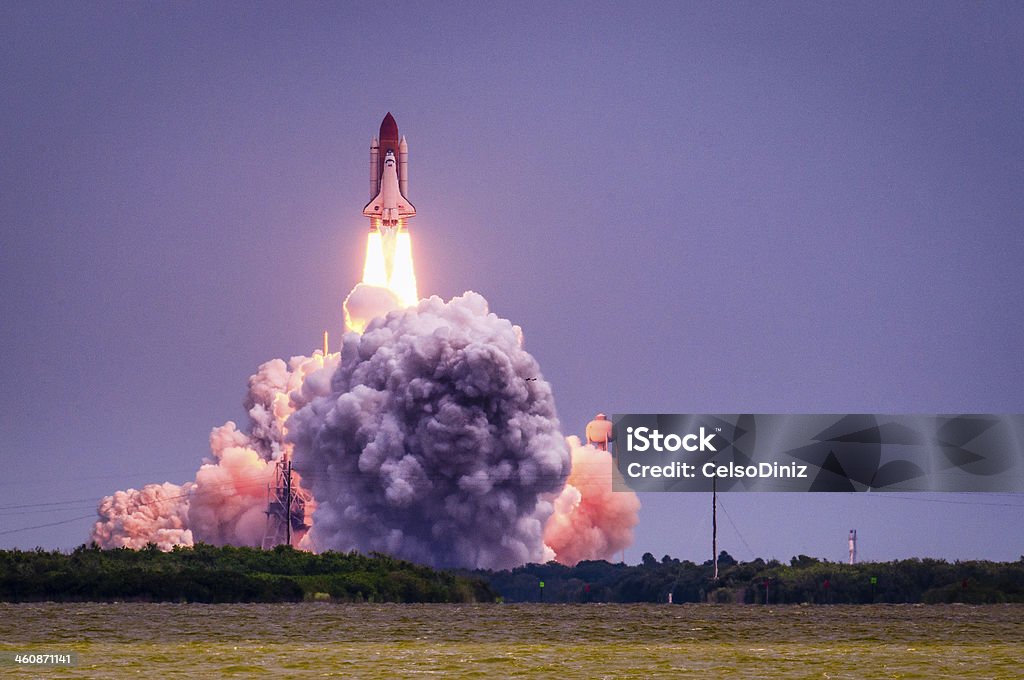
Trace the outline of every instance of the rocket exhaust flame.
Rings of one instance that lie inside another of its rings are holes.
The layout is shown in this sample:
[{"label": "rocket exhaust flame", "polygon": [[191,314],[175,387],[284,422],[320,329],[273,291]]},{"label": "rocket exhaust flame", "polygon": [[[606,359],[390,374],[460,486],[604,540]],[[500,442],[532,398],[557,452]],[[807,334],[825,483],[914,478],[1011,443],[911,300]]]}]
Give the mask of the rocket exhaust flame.
[{"label": "rocket exhaust flame", "polygon": [[373,286],[388,288],[388,276],[384,253],[382,233],[378,230],[371,230],[367,238],[367,244],[362,283]]},{"label": "rocket exhaust flame", "polygon": [[417,286],[414,269],[410,234],[402,227],[397,231],[388,286],[398,297],[403,306],[409,307],[415,305],[418,300]]},{"label": "rocket exhaust flame", "polygon": [[411,245],[411,238],[407,229],[401,225],[394,229],[382,228],[372,230],[368,233],[362,284],[388,289],[397,297],[400,305],[406,307],[415,305],[418,299]]}]

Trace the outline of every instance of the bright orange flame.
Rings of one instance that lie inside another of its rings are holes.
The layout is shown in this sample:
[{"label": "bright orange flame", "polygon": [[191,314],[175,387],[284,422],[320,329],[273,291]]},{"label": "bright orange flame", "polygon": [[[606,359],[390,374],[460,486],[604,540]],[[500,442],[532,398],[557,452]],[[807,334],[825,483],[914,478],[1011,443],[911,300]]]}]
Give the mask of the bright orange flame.
[{"label": "bright orange flame", "polygon": [[388,287],[394,292],[405,307],[414,306],[418,301],[417,287],[412,256],[410,233],[403,229],[397,235],[397,241],[393,256],[391,274]]},{"label": "bright orange flame", "polygon": [[381,229],[371,230],[368,236],[362,283],[389,289],[399,300],[403,307],[414,306],[418,300],[417,288],[411,246],[411,238],[405,226],[401,224],[383,234]]},{"label": "bright orange flame", "polygon": [[381,232],[374,230],[368,234],[366,255],[362,283],[382,287],[388,288],[382,239]]}]

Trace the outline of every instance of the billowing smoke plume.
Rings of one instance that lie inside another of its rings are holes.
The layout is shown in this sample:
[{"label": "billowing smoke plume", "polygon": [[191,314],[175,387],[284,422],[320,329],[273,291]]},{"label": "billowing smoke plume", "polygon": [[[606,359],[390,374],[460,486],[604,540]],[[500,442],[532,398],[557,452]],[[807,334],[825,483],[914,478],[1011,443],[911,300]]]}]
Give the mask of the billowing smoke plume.
[{"label": "billowing smoke plume", "polygon": [[401,304],[397,296],[387,288],[359,282],[343,303],[347,329],[358,333],[362,333],[372,319],[384,316],[389,312],[400,308]]},{"label": "billowing smoke plume", "polygon": [[193,536],[188,527],[189,492],[193,484],[187,483],[181,486],[170,483],[158,484],[149,484],[138,490],[131,488],[125,491],[119,491],[102,499],[97,510],[99,517],[92,530],[92,540],[102,547],[140,549],[153,542],[162,550],[169,550],[176,545],[193,545]]},{"label": "billowing smoke plume", "polygon": [[329,390],[329,377],[337,367],[338,355],[323,356],[318,352],[310,357],[293,357],[287,364],[278,358],[264,363],[250,379],[245,405],[248,413],[247,431],[242,431],[231,421],[213,429],[210,436],[210,455],[197,472],[195,480],[180,487],[174,484],[148,485],[141,491],[130,489],[102,499],[98,509],[99,519],[93,527],[91,539],[102,547],[141,547],[152,541],[164,549],[200,541],[217,545],[260,545],[266,530],[267,485],[273,480],[276,462],[291,446],[285,443],[286,421],[296,407]]},{"label": "billowing smoke plume", "polygon": [[[274,478],[275,465],[273,461],[262,458],[252,442],[214,450],[215,461],[203,464],[197,473],[188,511],[189,525],[196,540],[216,545],[232,545],[260,546],[266,529],[267,486]],[[219,435],[218,430],[230,429],[234,435],[243,435],[235,430],[232,422],[218,429],[211,436],[211,445]]]},{"label": "billowing smoke plume", "polygon": [[639,500],[635,492],[616,492],[612,490],[613,461],[610,453],[590,445],[582,445],[578,437],[570,436],[567,440],[571,448],[572,469],[565,486],[553,503],[554,511],[545,528],[544,541],[554,552],[556,561],[571,566],[583,560],[612,559],[615,554],[633,543],[633,529],[638,522]]},{"label": "billowing smoke plume", "polygon": [[289,440],[295,443],[295,466],[318,502],[311,535],[319,549],[380,551],[430,565],[505,568],[546,559],[542,530],[552,509],[542,498],[559,493],[570,470],[569,450],[560,430],[549,385],[541,379],[536,361],[522,347],[521,329],[489,312],[485,300],[473,292],[446,303],[435,297],[373,321],[362,335],[346,335],[339,369],[332,378],[330,395],[313,400],[289,419]]},{"label": "billowing smoke plume", "polygon": [[375,550],[438,566],[501,568],[554,559],[569,565],[584,559],[608,559],[631,543],[639,505],[635,494],[610,491],[611,455],[560,434],[552,395],[533,358],[523,349],[520,328],[488,312],[485,299],[472,292],[446,303],[435,297],[403,310],[389,290],[360,283],[346,301],[346,312],[365,333],[346,336],[342,353],[268,361],[249,379],[244,429],[230,421],[210,432],[210,452],[192,481],[180,486],[168,483],[118,492],[101,500],[91,538],[103,547],[143,547],[152,541],[162,549],[199,542],[260,546],[267,531],[267,487],[282,456],[293,456],[298,481],[315,496],[305,504],[312,530],[297,546],[308,549]]}]

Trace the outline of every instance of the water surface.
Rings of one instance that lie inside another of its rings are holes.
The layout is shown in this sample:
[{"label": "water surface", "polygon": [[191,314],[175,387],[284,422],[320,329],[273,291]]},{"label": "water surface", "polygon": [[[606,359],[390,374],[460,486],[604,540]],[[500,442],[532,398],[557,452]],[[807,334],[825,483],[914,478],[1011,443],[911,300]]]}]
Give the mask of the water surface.
[{"label": "water surface", "polygon": [[136,603],[0,604],[0,652],[78,653],[75,668],[0,667],[4,677],[121,677],[153,674],[157,677],[451,677],[474,678],[536,677],[581,678],[670,676],[788,678],[1024,678],[1024,605],[964,606],[879,605],[865,606],[639,605],[395,605],[310,603],[221,605]]}]

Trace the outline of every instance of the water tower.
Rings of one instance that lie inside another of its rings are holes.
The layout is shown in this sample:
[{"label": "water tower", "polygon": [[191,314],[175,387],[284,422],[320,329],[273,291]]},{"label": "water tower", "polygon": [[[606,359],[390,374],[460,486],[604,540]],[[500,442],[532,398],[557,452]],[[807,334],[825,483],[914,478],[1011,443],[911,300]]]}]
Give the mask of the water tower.
[{"label": "water tower", "polygon": [[607,451],[609,442],[614,441],[613,426],[604,413],[598,413],[595,417],[586,427],[585,431],[587,443],[601,450]]}]

